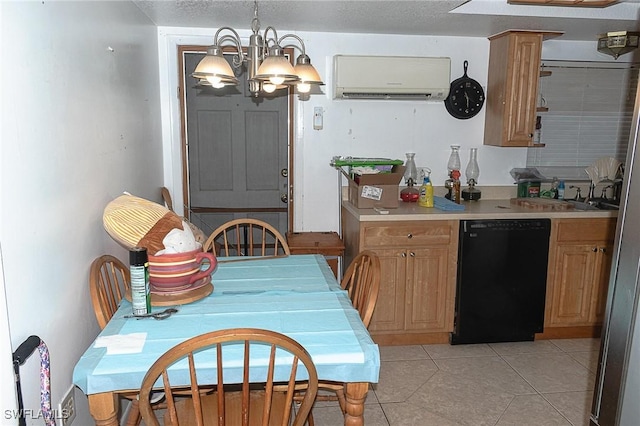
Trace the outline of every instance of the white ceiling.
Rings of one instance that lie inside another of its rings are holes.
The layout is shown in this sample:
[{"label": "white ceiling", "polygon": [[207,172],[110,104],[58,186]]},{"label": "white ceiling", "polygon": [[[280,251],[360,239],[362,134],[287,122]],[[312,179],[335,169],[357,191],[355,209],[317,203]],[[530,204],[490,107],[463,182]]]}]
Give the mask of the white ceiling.
[{"label": "white ceiling", "polygon": [[[355,0],[348,1],[302,0],[259,0],[258,5],[262,30],[269,25],[282,30],[297,31],[454,36],[487,37],[508,29],[519,29],[563,31],[562,40],[574,40],[595,41],[598,34],[610,31],[638,31],[640,27],[640,0],[620,0],[617,4],[604,8],[509,5],[506,0],[423,0],[419,1]],[[213,28],[224,26],[249,30],[255,2],[242,0],[132,0],[158,26]]]}]

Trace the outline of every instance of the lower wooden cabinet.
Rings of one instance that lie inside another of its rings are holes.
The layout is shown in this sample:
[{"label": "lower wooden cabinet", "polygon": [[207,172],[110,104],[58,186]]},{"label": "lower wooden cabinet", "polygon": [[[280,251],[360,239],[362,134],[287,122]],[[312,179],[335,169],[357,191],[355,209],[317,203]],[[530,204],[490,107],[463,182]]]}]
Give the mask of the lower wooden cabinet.
[{"label": "lower wooden cabinet", "polygon": [[377,305],[369,328],[370,332],[383,331],[404,331],[447,332],[452,331],[453,321],[453,293],[449,279],[449,263],[450,255],[448,247],[438,248],[427,248],[384,250],[372,250],[380,257],[382,273],[382,284]]},{"label": "lower wooden cabinet", "polygon": [[371,250],[379,256],[381,264],[381,283],[379,296],[369,329],[376,343],[387,344],[431,343],[448,341],[448,334],[453,328],[455,281],[457,262],[458,221],[387,222],[381,223],[356,221],[343,218],[347,260],[361,250]]},{"label": "lower wooden cabinet", "polygon": [[545,320],[545,333],[548,327],[595,326],[602,324],[605,309],[613,249],[613,241],[615,234],[616,219],[607,218],[605,219],[561,219],[553,221],[550,247]]},{"label": "lower wooden cabinet", "polygon": [[[402,344],[447,343],[453,327],[455,301],[459,220],[397,221],[361,221],[343,208],[342,227],[345,249],[345,267],[361,250],[371,250],[379,256],[381,264],[381,282],[379,296],[369,329],[374,340],[381,345]],[[598,335],[605,311],[616,224],[616,218],[572,218],[552,219],[545,312],[545,330],[535,338],[586,337]]]}]

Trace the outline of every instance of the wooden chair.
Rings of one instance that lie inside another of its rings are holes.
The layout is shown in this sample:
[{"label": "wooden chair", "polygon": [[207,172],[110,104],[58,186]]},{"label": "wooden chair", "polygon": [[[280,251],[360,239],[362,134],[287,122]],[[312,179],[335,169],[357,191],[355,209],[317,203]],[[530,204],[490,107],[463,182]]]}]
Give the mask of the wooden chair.
[{"label": "wooden chair", "polygon": [[[104,328],[118,308],[120,302],[125,295],[130,286],[130,272],[128,266],[126,266],[118,259],[110,255],[102,255],[93,261],[90,268],[90,292],[95,315],[100,328]],[[133,392],[120,395],[124,398],[131,400],[131,405],[125,426],[139,426],[141,419],[138,403],[138,392]],[[155,404],[154,409],[164,408],[163,404]],[[156,395],[156,399],[162,399],[162,395]]]},{"label": "wooden chair", "polygon": [[126,292],[129,288],[130,282],[130,277],[129,268],[123,264],[120,260],[110,255],[104,255],[97,258],[92,262],[90,270],[90,292],[96,318],[101,330],[105,327],[117,309]]},{"label": "wooden chair", "polygon": [[290,250],[286,240],[275,227],[261,220],[246,218],[231,220],[215,229],[211,234],[203,246],[204,251],[213,251],[218,256],[270,256],[290,255]]},{"label": "wooden chair", "polygon": [[341,282],[341,287],[347,291],[351,300],[353,305],[359,313],[364,325],[368,328],[377,300],[379,291],[381,272],[380,262],[378,257],[373,251],[363,251],[355,257],[347,269]]},{"label": "wooden chair", "polygon": [[[194,236],[196,241],[203,245],[206,241],[207,237],[205,233],[201,229],[195,225],[186,217],[182,217],[182,219],[190,228]],[[171,195],[167,187],[161,187],[161,195],[165,204],[166,208],[170,211],[175,213],[174,209]]]},{"label": "wooden chair", "polygon": [[[258,425],[303,426],[312,407],[318,386],[317,372],[310,356],[300,344],[288,337],[272,331],[246,328],[215,331],[198,336],[179,344],[165,352],[150,368],[143,380],[140,391],[140,410],[146,426],[160,426],[159,422],[149,403],[149,396],[154,385],[159,379],[167,398],[167,410],[164,417],[164,425],[241,426]],[[242,384],[225,384],[225,374],[223,370],[223,352],[243,350]],[[274,392],[275,350],[288,352],[292,355],[290,364],[278,363],[277,369],[286,368],[288,379],[285,392]],[[190,385],[172,387],[171,381],[178,381],[169,368],[177,362],[188,362]],[[308,380],[304,380],[307,390],[296,413],[292,404],[296,385],[303,371],[300,362],[306,369]],[[264,379],[253,377],[250,353],[256,352],[262,360],[268,357],[268,367]],[[174,399],[176,389],[184,390],[187,386],[191,392],[191,397]],[[201,370],[204,363],[212,367],[215,362],[215,373]],[[202,394],[202,388],[216,387],[214,393]]]},{"label": "wooden chair", "polygon": [[[356,256],[347,269],[341,282],[341,287],[347,291],[353,305],[359,313],[364,325],[368,328],[378,297],[381,275],[379,258],[373,251],[363,251]],[[344,415],[346,411],[346,400],[344,387],[344,383],[337,382],[319,381],[319,389],[330,393],[321,393],[316,396],[316,401],[337,401]],[[304,391],[299,391],[294,398],[297,402],[303,397]],[[310,426],[314,426],[313,413],[309,413],[308,422]]]},{"label": "wooden chair", "polygon": [[162,187],[161,190],[161,194],[164,202],[167,209],[173,212],[174,211],[173,207],[172,198],[169,191],[167,187]]}]

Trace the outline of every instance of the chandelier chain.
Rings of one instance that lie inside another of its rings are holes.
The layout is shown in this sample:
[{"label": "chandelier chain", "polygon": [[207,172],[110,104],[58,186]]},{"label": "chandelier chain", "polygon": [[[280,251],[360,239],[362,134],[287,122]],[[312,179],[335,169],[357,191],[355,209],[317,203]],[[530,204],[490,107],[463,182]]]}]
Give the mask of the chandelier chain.
[{"label": "chandelier chain", "polygon": [[254,16],[251,23],[251,29],[254,34],[255,34],[259,33],[260,29],[260,22],[258,16],[258,5],[257,0],[254,0]]}]

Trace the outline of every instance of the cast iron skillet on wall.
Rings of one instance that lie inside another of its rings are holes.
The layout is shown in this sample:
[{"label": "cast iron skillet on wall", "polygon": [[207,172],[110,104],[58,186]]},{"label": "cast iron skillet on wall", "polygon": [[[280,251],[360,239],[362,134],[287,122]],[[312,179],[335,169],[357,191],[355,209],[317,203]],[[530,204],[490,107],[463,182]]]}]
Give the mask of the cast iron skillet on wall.
[{"label": "cast iron skillet on wall", "polygon": [[464,75],[451,83],[449,95],[444,101],[445,106],[448,112],[454,117],[460,119],[469,119],[479,113],[484,103],[485,97],[483,88],[478,82],[467,75],[468,61],[464,60]]}]

